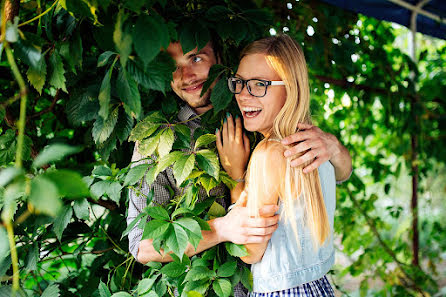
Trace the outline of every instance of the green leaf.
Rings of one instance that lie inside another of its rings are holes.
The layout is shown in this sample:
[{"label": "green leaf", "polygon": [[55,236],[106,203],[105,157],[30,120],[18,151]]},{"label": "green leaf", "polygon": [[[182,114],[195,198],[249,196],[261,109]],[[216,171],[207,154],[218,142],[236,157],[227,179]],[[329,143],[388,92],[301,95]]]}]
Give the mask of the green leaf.
[{"label": "green leaf", "polygon": [[185,271],[187,267],[184,265],[177,262],[171,262],[163,267],[160,271],[169,277],[173,277],[174,278],[178,277],[185,272]]},{"label": "green leaf", "polygon": [[181,156],[183,156],[183,152],[178,151],[174,151],[165,156],[160,159],[157,166],[157,173],[156,175],[164,170],[169,166],[173,164],[174,162],[178,161]]},{"label": "green leaf", "polygon": [[0,187],[4,187],[17,177],[21,175],[24,172],[23,169],[14,167],[9,167],[2,169],[0,172]]},{"label": "green leaf", "polygon": [[105,121],[102,117],[98,117],[93,126],[92,133],[94,141],[95,139],[96,144],[101,144],[103,143],[109,138],[113,131],[118,119],[118,108],[115,108],[106,120]]},{"label": "green leaf", "polygon": [[203,134],[205,135],[201,135],[197,140],[195,144],[194,150],[198,149],[197,148],[205,146],[211,143],[216,141],[216,137],[215,134]]},{"label": "green leaf", "polygon": [[151,277],[153,278],[146,278],[141,280],[138,285],[137,290],[138,294],[141,295],[145,293],[151,289],[155,283],[156,277]]},{"label": "green leaf", "polygon": [[178,224],[182,226],[183,228],[188,230],[192,233],[196,235],[201,238],[202,238],[202,235],[200,225],[194,219],[190,218],[182,218],[174,222],[174,224]]},{"label": "green leaf", "polygon": [[134,184],[141,180],[146,172],[150,165],[148,164],[140,164],[130,169],[125,178],[124,185],[125,186]]},{"label": "green leaf", "polygon": [[161,40],[162,36],[165,36],[165,33],[156,19],[150,16],[145,14],[141,14],[137,20],[134,29],[132,33],[133,34],[134,46],[136,52],[143,62],[145,68],[148,63],[152,61],[160,51],[161,47]]},{"label": "green leaf", "polygon": [[32,67],[29,68],[27,72],[27,76],[28,80],[34,88],[38,91],[40,95],[42,94],[42,90],[45,83],[47,72],[47,65],[45,60],[43,56],[37,63],[36,68]]},{"label": "green leaf", "polygon": [[159,220],[153,219],[152,220],[146,223],[142,237],[142,239],[150,239],[157,238],[163,235],[167,230],[171,224],[163,220]]},{"label": "green leaf", "polygon": [[160,157],[163,157],[167,155],[172,149],[173,144],[175,139],[174,140],[174,135],[172,129],[168,126],[162,133],[160,139],[157,150]]},{"label": "green leaf", "polygon": [[99,103],[97,99],[97,92],[98,86],[94,85],[87,90],[81,89],[76,89],[70,92],[70,98],[64,110],[66,114],[69,121],[75,126],[79,126],[84,122],[94,120],[97,116],[99,108]]},{"label": "green leaf", "polygon": [[226,211],[222,205],[215,201],[214,202],[211,206],[208,212],[209,215],[215,217],[221,217],[225,215],[226,215]]},{"label": "green leaf", "polygon": [[152,207],[148,207],[146,210],[147,214],[151,216],[152,218],[162,220],[166,220],[166,221],[170,220],[170,217],[168,213],[163,207],[159,206],[156,206]]},{"label": "green leaf", "polygon": [[109,289],[106,284],[101,281],[100,282],[99,287],[98,291],[99,290],[100,297],[111,297],[111,293]]},{"label": "green leaf", "polygon": [[217,82],[212,91],[211,95],[210,100],[214,108],[214,114],[226,108],[232,100],[233,96],[233,95],[228,89],[226,80],[222,78]]},{"label": "green leaf", "polygon": [[58,285],[54,284],[53,284],[49,286],[44,290],[44,291],[41,296],[42,297],[59,297],[59,289]]},{"label": "green leaf", "polygon": [[182,214],[186,214],[186,213],[188,214],[192,212],[188,209],[180,207],[181,208],[176,209],[172,214],[171,216],[172,220],[177,216]]},{"label": "green leaf", "polygon": [[220,266],[217,271],[217,276],[220,277],[229,277],[233,275],[236,271],[237,267],[237,262],[235,261],[229,261]]},{"label": "green leaf", "polygon": [[111,51],[107,51],[103,53],[98,57],[97,67],[102,67],[106,65],[111,56],[116,55],[116,53]]},{"label": "green leaf", "polygon": [[137,84],[135,81],[128,73],[124,68],[121,68],[117,80],[117,84],[116,86],[118,95],[124,104],[124,108],[127,114],[134,118],[139,119],[141,112],[141,102],[140,95]]},{"label": "green leaf", "polygon": [[159,144],[161,136],[161,133],[157,133],[156,135],[141,141],[138,146],[138,151],[141,155],[145,157],[147,156],[151,156],[155,151]]},{"label": "green leaf", "polygon": [[209,150],[202,150],[198,151],[196,156],[196,160],[200,168],[202,169],[217,180],[219,179],[219,172],[220,168],[218,159],[217,155],[213,152]]},{"label": "green leaf", "polygon": [[62,60],[60,56],[57,51],[54,51],[49,60],[50,64],[50,67],[49,84],[53,86],[57,89],[61,89],[65,92],[68,93],[66,88],[65,81],[66,81],[65,76],[65,71],[64,69]]},{"label": "green leaf", "polygon": [[127,17],[124,13],[124,10],[120,10],[118,14],[117,20],[115,25],[115,29],[113,35],[113,40],[115,44],[116,49],[120,56],[120,60],[122,67],[125,67],[132,48],[132,37],[123,27],[124,22]]},{"label": "green leaf", "polygon": [[197,47],[195,35],[196,30],[197,26],[194,22],[190,22],[188,23],[182,24],[179,34],[179,40],[183,50],[184,55],[185,54],[191,51]]},{"label": "green leaf", "polygon": [[224,66],[220,64],[216,64],[212,65],[209,71],[207,80],[206,81],[203,85],[202,91],[201,92],[201,96],[202,96],[207,92],[209,88],[212,84],[227,68]]},{"label": "green leaf", "polygon": [[146,222],[147,221],[147,217],[148,215],[146,213],[142,212],[143,213],[139,213],[137,217],[130,223],[124,231],[121,236],[121,240],[123,238],[132,231],[135,226],[142,220],[142,222]]},{"label": "green leaf", "polygon": [[69,155],[77,153],[81,150],[80,147],[72,146],[64,144],[58,143],[59,144],[54,144],[46,146],[42,152],[36,157],[33,163],[33,167],[40,167],[49,163],[55,162],[61,160],[65,157]]},{"label": "green leaf", "polygon": [[133,124],[134,120],[132,117],[125,113],[125,111],[121,109],[119,113],[118,120],[118,121],[115,127],[115,132],[117,137],[121,143],[121,144],[127,141],[128,138],[133,127]]},{"label": "green leaf", "polygon": [[193,169],[195,165],[195,157],[194,153],[189,155],[184,155],[176,161],[173,167],[173,169],[174,175],[178,185],[181,185],[185,179],[189,176]]},{"label": "green leaf", "polygon": [[58,190],[56,185],[52,182],[46,178],[41,176],[38,176],[32,180],[31,185],[31,192],[29,198],[30,203],[34,206],[37,211],[47,214],[51,216],[56,216],[62,206],[59,196]]},{"label": "green leaf", "polygon": [[113,175],[113,174],[110,168],[106,166],[100,165],[99,166],[95,166],[95,167],[92,172],[93,175],[97,177],[108,177]]},{"label": "green leaf", "polygon": [[206,191],[209,196],[211,190],[218,185],[218,182],[212,177],[207,174],[204,174],[199,177],[199,182]]},{"label": "green leaf", "polygon": [[231,282],[226,279],[222,279],[220,278],[213,282],[213,288],[216,294],[220,297],[227,297],[231,294],[232,288]]},{"label": "green leaf", "polygon": [[185,281],[196,281],[204,279],[210,279],[214,277],[215,277],[215,272],[211,270],[207,267],[203,266],[195,266],[188,272],[185,278]]},{"label": "green leaf", "polygon": [[200,293],[196,291],[188,291],[187,293],[187,297],[202,297],[204,296]]},{"label": "green leaf", "polygon": [[252,291],[253,281],[253,276],[251,272],[247,267],[243,267],[243,273],[242,271],[241,281],[244,286],[250,291]]},{"label": "green leaf", "polygon": [[247,256],[249,255],[245,246],[243,245],[236,244],[229,242],[225,242],[225,247],[229,254],[235,257],[242,257]]},{"label": "green leaf", "polygon": [[121,184],[119,182],[115,181],[116,182],[109,182],[109,183],[105,191],[105,192],[109,198],[119,204],[121,196],[121,192],[122,188]]},{"label": "green leaf", "polygon": [[88,187],[84,181],[82,176],[78,173],[74,171],[68,170],[59,170],[55,171],[51,171],[47,172],[41,175],[50,180],[57,186],[60,197],[75,198],[81,198],[89,195],[89,191]]},{"label": "green leaf", "polygon": [[97,200],[105,194],[106,190],[109,185],[109,181],[98,181],[91,186],[90,191],[93,198]]},{"label": "green leaf", "polygon": [[140,122],[139,122],[131,132],[129,139],[129,141],[140,141],[147,137],[151,136],[161,125],[161,124],[149,122],[149,121],[144,120]]},{"label": "green leaf", "polygon": [[104,119],[107,119],[109,114],[110,105],[111,91],[111,85],[110,81],[112,76],[113,67],[110,67],[110,68],[106,73],[102,81],[98,97],[100,107],[99,111],[99,115]]},{"label": "green leaf", "polygon": [[111,297],[131,297],[133,296],[126,292],[116,292],[118,293],[114,293]]},{"label": "green leaf", "polygon": [[167,238],[166,243],[169,249],[174,252],[177,256],[182,257],[187,246],[188,242],[188,238],[187,234],[183,228],[178,225],[173,224],[173,231],[170,232],[168,237]]},{"label": "green leaf", "polygon": [[0,262],[1,262],[10,254],[9,241],[7,232],[5,228],[4,227],[0,227]]},{"label": "green leaf", "polygon": [[72,217],[73,213],[73,211],[70,205],[65,205],[60,213],[56,218],[53,225],[53,229],[55,234],[59,241],[61,241],[62,236],[63,232],[68,225]]},{"label": "green leaf", "polygon": [[87,199],[83,198],[85,199],[81,199],[74,201],[73,209],[75,214],[77,218],[86,220],[88,219],[90,215],[89,206]]},{"label": "green leaf", "polygon": [[219,174],[220,181],[224,183],[229,189],[232,189],[239,183],[235,181],[224,171],[220,171],[220,176]]}]

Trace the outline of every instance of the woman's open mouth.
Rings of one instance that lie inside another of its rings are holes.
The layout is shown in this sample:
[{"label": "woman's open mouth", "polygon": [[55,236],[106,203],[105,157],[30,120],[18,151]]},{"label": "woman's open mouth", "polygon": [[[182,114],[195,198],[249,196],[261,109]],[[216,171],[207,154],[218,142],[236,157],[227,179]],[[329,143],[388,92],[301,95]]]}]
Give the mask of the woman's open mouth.
[{"label": "woman's open mouth", "polygon": [[262,112],[262,108],[256,107],[244,107],[241,109],[244,117],[249,118],[253,118],[257,116]]}]

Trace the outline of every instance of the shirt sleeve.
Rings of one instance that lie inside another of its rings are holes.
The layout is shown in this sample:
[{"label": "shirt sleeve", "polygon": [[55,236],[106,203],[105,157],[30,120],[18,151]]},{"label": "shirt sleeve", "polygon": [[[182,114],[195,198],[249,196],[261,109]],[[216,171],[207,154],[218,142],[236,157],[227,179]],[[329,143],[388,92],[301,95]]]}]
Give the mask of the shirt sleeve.
[{"label": "shirt sleeve", "polygon": [[[127,225],[131,224],[137,217],[147,206],[147,200],[146,198],[149,192],[153,189],[154,193],[153,201],[163,204],[170,199],[170,194],[165,185],[169,183],[163,171],[157,177],[152,185],[148,185],[144,176],[141,182],[136,184],[137,189],[129,189],[129,198],[127,220]],[[143,229],[139,228],[139,224],[138,222],[128,234],[129,244],[129,250],[136,260],[137,258],[138,252],[143,233]],[[132,162],[134,162],[131,167],[146,163],[149,164],[152,162],[150,158],[147,159],[138,152],[136,144],[132,156]]]}]

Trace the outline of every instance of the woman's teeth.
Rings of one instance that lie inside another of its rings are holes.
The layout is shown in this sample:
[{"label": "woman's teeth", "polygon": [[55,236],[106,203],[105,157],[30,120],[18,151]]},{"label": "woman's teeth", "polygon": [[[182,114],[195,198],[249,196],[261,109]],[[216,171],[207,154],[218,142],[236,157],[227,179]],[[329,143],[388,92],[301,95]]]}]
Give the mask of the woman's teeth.
[{"label": "woman's teeth", "polygon": [[242,109],[242,110],[244,114],[247,118],[252,118],[257,116],[262,110],[261,108],[255,107],[246,107]]}]

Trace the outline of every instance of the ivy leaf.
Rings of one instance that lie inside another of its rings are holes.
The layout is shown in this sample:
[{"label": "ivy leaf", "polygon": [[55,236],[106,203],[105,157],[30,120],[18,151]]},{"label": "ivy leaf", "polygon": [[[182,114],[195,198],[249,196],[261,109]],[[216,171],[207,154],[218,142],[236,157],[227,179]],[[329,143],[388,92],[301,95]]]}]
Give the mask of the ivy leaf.
[{"label": "ivy leaf", "polygon": [[64,110],[66,114],[69,121],[75,126],[79,126],[85,121],[90,121],[96,118],[99,108],[99,103],[97,99],[97,92],[98,86],[94,85],[86,90],[81,89],[79,90],[73,90],[73,92],[70,92],[70,98]]},{"label": "ivy leaf", "polygon": [[182,218],[174,222],[174,224],[178,224],[182,226],[184,229],[188,230],[193,234],[201,238],[202,238],[202,235],[200,225],[194,219],[190,218]]},{"label": "ivy leaf", "polygon": [[196,41],[195,36],[196,28],[197,28],[193,22],[189,22],[182,25],[180,29],[179,36],[179,40],[183,50],[183,53],[187,53],[191,51],[196,48]]},{"label": "ivy leaf", "polygon": [[98,97],[100,107],[99,111],[99,115],[104,119],[107,119],[109,114],[110,105],[111,91],[111,85],[110,81],[112,75],[113,67],[110,67],[110,68],[105,75],[102,81]]},{"label": "ivy leaf", "polygon": [[95,139],[96,144],[101,144],[103,143],[109,138],[113,131],[118,119],[118,108],[115,108],[106,120],[105,121],[102,117],[98,117],[93,126],[92,133],[94,141]]},{"label": "ivy leaf", "polygon": [[228,277],[232,276],[236,272],[237,266],[237,262],[235,261],[229,261],[220,266],[217,271],[217,276],[222,277]]},{"label": "ivy leaf", "polygon": [[231,255],[235,257],[243,257],[248,255],[248,253],[246,248],[244,245],[240,245],[229,242],[225,242],[225,245],[226,249],[229,253]]},{"label": "ivy leaf", "polygon": [[117,80],[117,93],[121,100],[124,104],[124,108],[127,114],[137,119],[140,117],[141,111],[141,102],[140,95],[137,84],[135,81],[128,73],[124,68],[121,68]]},{"label": "ivy leaf", "polygon": [[169,127],[162,132],[159,144],[157,150],[160,157],[163,157],[169,153],[172,149],[173,144],[175,139],[174,140],[174,135],[172,129]]},{"label": "ivy leaf", "polygon": [[101,54],[98,58],[97,67],[102,67],[106,65],[111,56],[116,55],[116,53],[111,51],[105,51],[105,52]]},{"label": "ivy leaf", "polygon": [[59,297],[59,289],[58,285],[54,284],[53,284],[49,286],[48,286],[44,291],[41,296],[42,297]]},{"label": "ivy leaf", "polygon": [[125,111],[121,109],[118,116],[118,121],[115,127],[115,132],[117,137],[121,143],[121,144],[127,141],[127,137],[128,138],[133,127],[133,124],[134,120],[132,117],[125,113]]},{"label": "ivy leaf", "polygon": [[105,192],[109,198],[119,204],[121,196],[121,193],[122,187],[120,183],[116,181],[113,182],[107,181],[109,184],[106,188]]},{"label": "ivy leaf", "polygon": [[186,276],[184,281],[196,281],[204,279],[210,279],[214,277],[215,277],[215,272],[209,269],[208,267],[204,266],[195,266],[188,272]]},{"label": "ivy leaf", "polygon": [[189,176],[193,169],[195,165],[195,157],[194,153],[189,155],[184,155],[179,158],[175,163],[173,167],[173,172],[178,185],[181,185],[185,179]]},{"label": "ivy leaf", "polygon": [[244,286],[250,291],[252,291],[253,283],[253,276],[251,272],[247,267],[243,267],[243,273],[242,271],[241,281]]},{"label": "ivy leaf", "polygon": [[183,154],[183,152],[178,151],[174,151],[161,158],[157,166],[157,171],[156,175],[161,172],[169,166],[171,165],[179,159]]},{"label": "ivy leaf", "polygon": [[220,170],[218,158],[215,153],[209,150],[205,149],[206,150],[201,150],[197,152],[196,156],[196,160],[200,168],[204,170],[207,173],[212,176],[217,180],[219,179],[219,170]]},{"label": "ivy leaf", "polygon": [[213,82],[225,71],[226,67],[220,64],[215,64],[213,65],[212,65],[209,71],[207,80],[206,81],[203,85],[202,91],[201,92],[201,96],[203,96],[207,91]]},{"label": "ivy leaf", "polygon": [[65,76],[65,71],[64,69],[62,60],[60,56],[57,51],[54,51],[49,60],[51,68],[49,79],[49,84],[53,86],[57,89],[61,89],[65,92],[68,93],[66,88],[65,81],[66,81]]},{"label": "ivy leaf", "polygon": [[111,297],[131,297],[133,296],[126,292],[116,292],[118,293],[114,293]]},{"label": "ivy leaf", "polygon": [[229,297],[229,294],[230,296],[232,290],[232,286],[230,282],[226,279],[224,279],[220,278],[213,282],[213,288],[216,294],[220,297]]},{"label": "ivy leaf", "polygon": [[40,95],[42,94],[42,90],[45,83],[47,71],[47,66],[44,57],[42,57],[37,63],[36,68],[32,67],[29,68],[27,72],[27,76],[28,80],[34,88],[38,91]]},{"label": "ivy leaf", "polygon": [[151,277],[153,278],[146,278],[141,280],[138,285],[137,289],[138,295],[142,295],[151,289],[155,283],[156,277]]},{"label": "ivy leaf", "polygon": [[42,176],[38,176],[32,180],[31,185],[31,192],[29,198],[30,203],[32,204],[37,211],[53,216],[57,215],[62,206],[62,204],[59,198],[59,195],[57,187],[53,182]]},{"label": "ivy leaf", "polygon": [[124,186],[132,185],[139,181],[142,178],[149,167],[151,165],[147,164],[141,164],[131,168],[127,174],[124,181]]},{"label": "ivy leaf", "polygon": [[182,257],[187,246],[188,242],[188,238],[187,234],[184,229],[180,226],[175,224],[173,224],[173,228],[169,234],[167,238],[166,243],[169,249],[174,252],[177,256]]},{"label": "ivy leaf", "polygon": [[58,170],[54,171],[48,171],[41,176],[47,178],[53,182],[57,186],[60,197],[73,198],[79,198],[84,197],[89,195],[89,190],[81,175],[77,172],[69,170]]},{"label": "ivy leaf", "polygon": [[147,138],[141,141],[138,146],[138,152],[143,156],[151,156],[155,151],[159,144],[161,136],[161,133],[158,133],[158,134],[149,138]]},{"label": "ivy leaf", "polygon": [[151,16],[145,14],[141,14],[138,18],[135,25],[134,29],[132,33],[134,42],[134,47],[136,52],[143,62],[145,68],[148,63],[152,61],[160,51],[161,47],[161,39],[164,34],[165,37],[165,32],[163,32],[161,26],[157,20]]},{"label": "ivy leaf", "polygon": [[226,108],[232,100],[233,96],[233,95],[229,90],[227,86],[226,80],[222,78],[217,82],[212,91],[210,99],[211,102],[214,107],[214,114],[215,114],[222,110]]},{"label": "ivy leaf", "polygon": [[146,209],[146,213],[152,217],[154,219],[162,220],[166,220],[166,221],[170,220],[170,217],[168,213],[163,207],[159,206],[155,206],[153,207],[149,207]]},{"label": "ivy leaf", "polygon": [[146,224],[143,232],[142,239],[152,239],[161,237],[169,228],[171,224],[163,220],[162,220],[153,219],[146,223]]},{"label": "ivy leaf", "polygon": [[70,205],[65,205],[60,213],[56,218],[53,225],[53,229],[55,234],[59,241],[61,241],[62,236],[63,232],[69,223],[72,217],[73,213],[73,211]]},{"label": "ivy leaf", "polygon": [[0,262],[2,262],[4,258],[5,258],[9,255],[10,251],[8,235],[6,230],[4,227],[0,227]]},{"label": "ivy leaf", "polygon": [[116,49],[120,56],[120,60],[122,67],[125,67],[132,48],[132,36],[125,30],[123,25],[127,16],[125,15],[123,10],[120,10],[117,19],[113,35],[113,40],[115,44]]},{"label": "ivy leaf", "polygon": [[168,276],[168,277],[172,277],[174,278],[178,277],[185,272],[185,271],[187,267],[184,265],[177,262],[171,262],[164,266],[160,271],[162,273]]},{"label": "ivy leaf", "polygon": [[221,217],[225,215],[226,215],[226,211],[222,205],[215,201],[214,202],[208,211],[208,214],[213,217]]},{"label": "ivy leaf", "polygon": [[[139,228],[140,223],[139,225],[138,223],[141,221],[141,223],[147,221],[147,216],[149,216],[145,213],[143,212],[139,214],[138,215],[127,227],[124,231],[121,236],[121,240],[123,238],[130,233],[137,224]],[[143,225],[141,229],[143,229],[144,225]]]},{"label": "ivy leaf", "polygon": [[151,136],[161,125],[160,123],[152,122],[152,117],[148,116],[143,120],[139,122],[131,132],[129,139],[129,141],[140,141],[147,137]]},{"label": "ivy leaf", "polygon": [[109,289],[106,285],[106,284],[101,281],[100,282],[99,287],[98,291],[99,290],[100,297],[111,297],[111,293]]},{"label": "ivy leaf", "polygon": [[198,149],[197,148],[205,146],[211,143],[216,141],[216,135],[214,134],[203,134],[205,135],[201,135],[197,140],[195,144],[194,150]]},{"label": "ivy leaf", "polygon": [[81,199],[74,201],[73,209],[75,214],[77,218],[86,220],[88,219],[90,215],[89,206],[88,200],[84,198],[82,199]]},{"label": "ivy leaf", "polygon": [[69,155],[77,153],[81,150],[79,147],[58,143],[57,144],[47,145],[43,150],[35,159],[33,163],[33,167],[36,168],[40,167],[49,163],[56,162],[60,160]]}]

